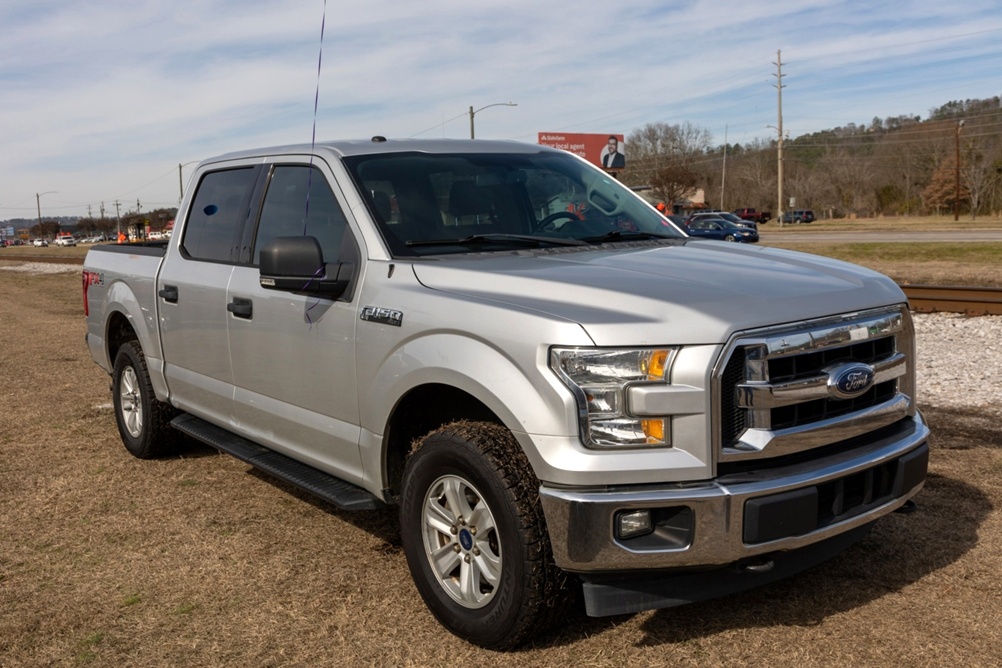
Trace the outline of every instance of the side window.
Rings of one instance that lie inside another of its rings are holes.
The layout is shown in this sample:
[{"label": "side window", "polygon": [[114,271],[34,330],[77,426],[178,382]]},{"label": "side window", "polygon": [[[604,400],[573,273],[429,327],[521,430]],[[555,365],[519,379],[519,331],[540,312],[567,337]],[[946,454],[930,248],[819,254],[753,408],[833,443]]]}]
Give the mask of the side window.
[{"label": "side window", "polygon": [[319,241],[325,262],[337,262],[346,223],[346,219],[325,178],[319,170],[306,166],[275,166],[265,197],[254,247],[253,264],[259,265],[260,250],[267,242],[277,237],[290,236],[313,236]]},{"label": "side window", "polygon": [[239,236],[247,217],[250,196],[256,181],[257,169],[251,167],[212,172],[205,175],[200,181],[188,217],[181,245],[182,250],[192,259],[222,262],[235,262]]}]

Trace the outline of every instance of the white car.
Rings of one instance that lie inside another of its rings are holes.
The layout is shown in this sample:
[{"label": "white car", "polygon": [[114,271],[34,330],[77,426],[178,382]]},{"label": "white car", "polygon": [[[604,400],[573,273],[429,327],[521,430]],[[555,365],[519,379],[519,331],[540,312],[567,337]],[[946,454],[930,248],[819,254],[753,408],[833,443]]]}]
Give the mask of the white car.
[{"label": "white car", "polygon": [[32,242],[33,246],[38,247],[47,247],[48,245],[48,241],[44,239],[34,239]]},{"label": "white car", "polygon": [[70,236],[58,237],[55,242],[57,246],[68,247],[77,245],[77,241],[74,237]]}]

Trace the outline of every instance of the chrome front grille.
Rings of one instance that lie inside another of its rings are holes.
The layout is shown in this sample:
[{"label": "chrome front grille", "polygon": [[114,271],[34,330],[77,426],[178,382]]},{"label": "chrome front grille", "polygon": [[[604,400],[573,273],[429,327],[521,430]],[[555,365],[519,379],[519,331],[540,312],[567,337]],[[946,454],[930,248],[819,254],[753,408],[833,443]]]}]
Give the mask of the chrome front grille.
[{"label": "chrome front grille", "polygon": [[[725,363],[715,376],[715,387],[719,388],[719,426],[720,462],[780,457],[853,439],[893,423],[914,412],[913,332],[910,317],[905,307],[895,307],[740,334],[729,344]],[[866,389],[845,396],[837,380],[851,372],[866,378]]]}]

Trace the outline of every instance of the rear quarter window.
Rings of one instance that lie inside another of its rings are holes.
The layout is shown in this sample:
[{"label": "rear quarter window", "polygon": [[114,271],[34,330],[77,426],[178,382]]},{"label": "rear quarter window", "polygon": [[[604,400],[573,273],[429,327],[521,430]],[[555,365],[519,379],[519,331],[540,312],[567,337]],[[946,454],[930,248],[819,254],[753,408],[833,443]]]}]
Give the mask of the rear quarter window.
[{"label": "rear quarter window", "polygon": [[248,216],[250,203],[258,172],[254,167],[209,172],[202,177],[189,212],[181,245],[183,253],[192,259],[219,262],[236,262],[238,253],[240,235]]}]

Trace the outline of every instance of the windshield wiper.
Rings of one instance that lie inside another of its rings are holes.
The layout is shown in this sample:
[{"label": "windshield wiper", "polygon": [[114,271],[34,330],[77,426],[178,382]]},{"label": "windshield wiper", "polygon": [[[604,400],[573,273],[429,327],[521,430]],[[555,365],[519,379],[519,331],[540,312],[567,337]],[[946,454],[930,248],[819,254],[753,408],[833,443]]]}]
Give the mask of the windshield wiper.
[{"label": "windshield wiper", "polygon": [[628,231],[614,230],[603,235],[585,238],[581,241],[592,243],[602,243],[610,241],[635,240],[666,239],[676,238],[657,234],[639,231]]},{"label": "windshield wiper", "polygon": [[405,245],[409,247],[420,246],[449,245],[469,245],[490,244],[494,243],[533,246],[537,247],[543,245],[574,246],[588,245],[585,241],[568,238],[561,238],[545,236],[492,233],[490,234],[478,234],[460,238],[429,240],[408,240]]}]

